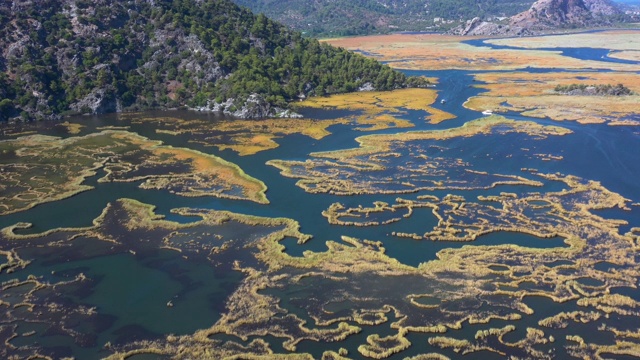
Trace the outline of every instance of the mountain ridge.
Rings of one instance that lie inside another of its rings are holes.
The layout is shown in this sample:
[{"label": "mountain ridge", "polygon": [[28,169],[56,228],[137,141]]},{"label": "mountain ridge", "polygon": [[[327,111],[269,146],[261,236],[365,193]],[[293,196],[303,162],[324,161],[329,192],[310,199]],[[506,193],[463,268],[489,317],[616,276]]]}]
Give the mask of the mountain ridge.
[{"label": "mountain ridge", "polygon": [[361,35],[399,31],[444,31],[464,20],[477,16],[490,17],[509,17],[529,8],[531,1],[525,0],[426,0],[421,0],[288,0],[284,1],[270,0],[233,0],[238,4],[249,8],[258,13],[263,13],[299,31],[303,31],[312,36],[342,36]]},{"label": "mountain ridge", "polygon": [[[460,32],[466,28],[471,20],[476,25],[483,23],[497,33],[509,24],[512,17],[529,11],[535,6],[545,8],[542,4],[534,5],[536,0],[288,0],[284,1],[270,0],[232,0],[240,5],[248,7],[257,13],[262,13],[308,35],[329,37],[377,34],[404,31]],[[611,23],[630,19],[625,18],[617,5],[608,0],[582,0],[581,2],[589,13],[597,15],[591,18],[597,21],[596,26],[606,22]],[[592,25],[583,21],[564,24],[556,24],[546,28],[588,27]],[[524,22],[522,28],[526,28]]]}]

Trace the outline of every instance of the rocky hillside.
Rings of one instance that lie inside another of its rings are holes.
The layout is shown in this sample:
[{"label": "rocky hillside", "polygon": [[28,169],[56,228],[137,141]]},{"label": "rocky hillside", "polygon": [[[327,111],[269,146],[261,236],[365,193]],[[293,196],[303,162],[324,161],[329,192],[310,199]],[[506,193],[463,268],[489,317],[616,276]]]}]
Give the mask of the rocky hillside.
[{"label": "rocky hillside", "polygon": [[242,117],[261,117],[282,114],[289,101],[308,96],[354,91],[360,88],[391,89],[421,84],[421,80],[407,78],[402,74],[367,58],[308,39],[261,15],[257,16],[226,0],[17,0],[0,2],[0,119],[19,117],[27,119],[53,118],[72,113],[98,113],[184,106],[216,110]]},{"label": "rocky hillside", "polygon": [[262,13],[308,35],[317,36],[340,36],[391,32],[396,31],[444,31],[476,16],[486,19],[511,16],[529,8],[533,0],[285,0],[234,0],[237,4],[248,7],[257,13]]},{"label": "rocky hillside", "polygon": [[559,28],[574,27],[586,27],[610,24],[609,16],[617,14],[618,10],[612,2],[608,0],[538,0],[530,9],[511,18],[511,25],[531,29]]},{"label": "rocky hillside", "polygon": [[590,28],[611,25],[615,22],[624,20],[624,13],[611,0],[537,0],[529,9],[501,22],[482,21],[479,17],[469,21],[465,25],[453,30],[452,33],[463,35],[526,35],[537,34],[556,29],[579,28]]}]

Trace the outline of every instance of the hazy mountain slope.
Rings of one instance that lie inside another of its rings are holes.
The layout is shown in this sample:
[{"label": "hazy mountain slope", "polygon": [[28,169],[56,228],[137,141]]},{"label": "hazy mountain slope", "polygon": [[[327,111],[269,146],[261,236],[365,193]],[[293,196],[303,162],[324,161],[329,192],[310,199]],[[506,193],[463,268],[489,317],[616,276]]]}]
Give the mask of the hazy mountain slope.
[{"label": "hazy mountain slope", "polygon": [[457,25],[461,21],[478,16],[489,18],[497,16],[511,16],[529,8],[533,0],[334,0],[233,0],[238,4],[249,7],[255,12],[260,12],[294,28],[312,35],[349,35],[406,30],[441,30]]},{"label": "hazy mountain slope", "polygon": [[180,106],[207,107],[246,117],[273,115],[299,96],[352,91],[368,83],[377,89],[390,89],[407,86],[408,82],[404,75],[365,57],[310,40],[263,16],[257,16],[226,0],[116,0],[45,0],[0,2],[0,120],[20,115],[25,118],[46,118],[69,112],[100,113],[130,109],[163,108]]},{"label": "hazy mountain slope", "polygon": [[573,27],[581,27],[605,25],[609,23],[608,16],[614,15],[620,13],[617,8],[611,1],[605,0],[539,0],[534,3],[530,9],[511,18],[511,25],[535,29]]}]

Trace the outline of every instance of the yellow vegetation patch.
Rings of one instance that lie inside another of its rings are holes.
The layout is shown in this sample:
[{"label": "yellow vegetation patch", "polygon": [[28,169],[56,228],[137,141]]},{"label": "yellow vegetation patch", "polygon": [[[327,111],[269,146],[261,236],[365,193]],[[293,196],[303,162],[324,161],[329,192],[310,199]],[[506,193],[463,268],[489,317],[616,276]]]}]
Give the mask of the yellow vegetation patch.
[{"label": "yellow vegetation patch", "polygon": [[[289,219],[270,219],[211,210],[179,209],[173,212],[186,216],[199,216],[202,220],[183,224],[166,220],[154,213],[153,207],[128,199],[108,207],[89,229],[65,229],[71,239],[82,239],[73,233],[109,240],[114,223],[121,226],[120,235],[133,231],[144,244],[149,237],[165,247],[180,251],[185,257],[203,256],[215,263],[217,254],[227,250],[216,245],[217,227],[233,222],[247,226],[263,234],[229,245],[254,259],[227,259],[244,278],[228,298],[221,318],[210,327],[188,335],[167,335],[165,339],[129,344],[126,352],[113,355],[112,359],[125,358],[136,353],[179,355],[191,358],[221,358],[233,356],[247,358],[277,358],[265,341],[249,339],[270,335],[283,341],[282,346],[289,352],[296,351],[296,345],[305,339],[323,344],[340,341],[362,330],[357,325],[386,323],[392,310],[396,321],[389,325],[398,332],[391,336],[371,334],[358,350],[367,357],[384,358],[411,346],[406,335],[410,332],[446,332],[448,328],[458,329],[467,324],[486,323],[496,318],[511,321],[535,314],[522,300],[528,296],[543,296],[558,302],[577,301],[578,305],[604,312],[638,317],[639,303],[628,297],[610,294],[611,288],[635,286],[639,272],[635,262],[634,244],[628,235],[619,235],[620,221],[608,220],[592,214],[593,209],[624,208],[628,200],[596,183],[570,176],[537,174],[550,182],[562,182],[563,191],[522,195],[507,193],[478,198],[476,202],[468,202],[460,196],[449,195],[440,200],[430,194],[420,200],[437,202],[431,208],[438,216],[438,224],[434,231],[442,230],[443,237],[456,232],[472,236],[482,232],[515,230],[544,237],[559,235],[566,238],[566,246],[537,249],[513,245],[475,246],[441,250],[433,260],[416,267],[406,265],[387,255],[381,242],[344,237],[342,242],[328,241],[324,252],[305,251],[302,257],[290,257],[279,242],[287,236],[305,242],[310,237],[300,233],[298,223]],[[525,338],[512,343],[503,340],[503,335],[514,330],[513,324],[500,329],[480,329],[473,340],[432,335],[430,345],[462,353],[488,351],[505,355],[515,348],[532,358],[543,358],[540,346],[555,340],[538,329],[528,328]],[[279,298],[265,289],[275,289],[286,294],[301,287],[309,290],[311,294],[296,305],[316,321],[312,325],[282,305]],[[58,230],[42,234],[17,235],[9,228],[2,231],[3,243],[44,237]],[[582,315],[560,315],[543,323],[553,325],[569,319],[594,320],[599,315],[586,313]],[[624,273],[600,271],[594,267],[603,257],[625,269]],[[336,316],[323,309],[323,304],[338,303],[349,300],[349,310]],[[584,278],[599,280],[604,284],[596,288],[581,287],[576,281]],[[241,347],[229,340],[216,340],[216,333],[234,336],[249,344]],[[393,207],[380,201],[366,211],[383,213]],[[367,288],[369,279],[384,289],[381,293]],[[560,260],[569,260],[566,265],[550,266]],[[416,306],[421,301],[439,306]],[[489,122],[500,123],[500,118],[489,118]],[[503,290],[499,285],[508,285],[513,290]],[[308,358],[308,354],[296,354],[297,358]],[[400,284],[391,292],[385,288]],[[325,297],[318,307],[318,297]]]},{"label": "yellow vegetation patch", "polygon": [[16,154],[10,162],[3,164],[0,174],[0,215],[25,210],[42,203],[63,199],[92,188],[82,184],[87,177],[95,175],[97,170],[103,168],[107,175],[97,181],[143,181],[141,188],[167,189],[184,196],[211,196],[250,200],[262,203],[268,203],[265,195],[266,187],[262,182],[247,175],[236,165],[215,156],[184,148],[174,148],[130,132],[109,130],[80,137],[61,138],[34,135],[0,142],[0,152]]},{"label": "yellow vegetation patch", "polygon": [[[385,122],[392,123],[399,127],[407,127],[408,121],[396,118],[404,113],[403,109],[427,111],[430,115],[426,118],[431,123],[436,124],[446,120],[453,119],[455,115],[430,107],[437,99],[437,91],[432,89],[410,88],[384,92],[360,92],[334,95],[327,97],[314,97],[297,104],[298,107],[325,108],[362,111],[366,114],[357,118],[356,123],[360,125],[370,125],[376,129]],[[381,118],[383,114],[387,116]]]},{"label": "yellow vegetation patch", "polygon": [[376,92],[380,99],[374,98],[372,93],[365,92],[317,98],[294,104],[294,106],[318,108],[327,107],[345,110],[361,111],[365,114],[323,120],[309,119],[262,119],[258,120],[244,119],[224,119],[213,121],[202,119],[183,119],[171,117],[148,117],[143,114],[121,114],[120,117],[136,124],[148,123],[155,125],[157,133],[175,136],[189,134],[189,142],[201,144],[205,146],[214,146],[222,150],[228,149],[238,152],[242,157],[278,147],[277,139],[286,135],[300,134],[319,140],[331,134],[328,128],[335,125],[350,125],[359,131],[374,131],[392,128],[406,128],[414,126],[411,121],[401,118],[405,111],[395,108],[396,105],[415,110],[426,110],[429,114],[426,118],[433,123],[455,118],[453,115],[429,106],[434,102],[437,95],[435,91],[424,89],[403,89],[387,93]]},{"label": "yellow vegetation patch", "polygon": [[367,338],[367,345],[359,345],[358,350],[363,356],[376,359],[383,359],[402,351],[410,347],[411,343],[405,336],[407,332],[406,329],[400,329],[398,334],[385,337],[381,337],[377,334],[369,335]]},{"label": "yellow vegetation patch", "polygon": [[356,141],[360,144],[359,148],[340,150],[328,152],[314,153],[311,155],[325,158],[344,159],[369,154],[386,151],[389,149],[392,142],[399,141],[403,142],[425,140],[442,140],[460,137],[467,137],[482,134],[489,134],[496,127],[503,125],[511,127],[513,131],[525,133],[532,135],[546,134],[547,135],[565,135],[571,133],[571,131],[562,127],[550,126],[544,126],[533,122],[515,121],[499,116],[491,116],[468,122],[460,127],[442,130],[417,131],[393,134],[368,135],[357,138]]},{"label": "yellow vegetation patch", "polygon": [[76,123],[70,123],[71,122],[67,121],[64,122],[57,125],[66,128],[68,133],[71,134],[79,134],[83,128],[87,126]]},{"label": "yellow vegetation patch", "polygon": [[[541,186],[541,183],[517,175],[491,174],[473,171],[468,163],[460,159],[449,159],[425,155],[425,149],[415,149],[418,141],[434,141],[468,137],[496,132],[501,134],[512,133],[523,133],[539,137],[563,135],[571,133],[568,129],[555,126],[545,126],[532,122],[511,120],[498,116],[491,116],[465,123],[462,127],[441,130],[419,131],[391,134],[380,134],[363,136],[356,139],[360,146],[356,148],[314,153],[305,161],[293,161],[271,160],[266,163],[280,169],[283,176],[300,179],[296,185],[311,193],[325,193],[341,195],[376,194],[392,194],[409,193],[428,190],[463,189],[487,189],[502,185],[518,185]],[[351,210],[344,212],[338,208],[333,208],[324,213],[327,218],[335,223],[356,224],[343,217],[359,217],[358,226],[366,226],[397,221],[402,215],[392,215],[383,220],[367,219],[367,209]],[[456,180],[458,176],[469,176],[477,177],[471,186],[465,181]],[[403,161],[388,161],[386,157],[403,157]]]},{"label": "yellow vegetation patch", "polygon": [[[155,147],[152,151],[157,157],[168,156],[173,161],[185,162],[191,164],[193,172],[197,175],[201,175],[205,177],[205,181],[198,181],[203,189],[198,190],[196,186],[191,186],[185,191],[176,193],[186,196],[215,196],[242,199],[247,199],[261,203],[269,203],[265,195],[266,186],[263,182],[249,176],[238,166],[221,158],[193,150],[184,148],[176,148],[168,146],[163,147]],[[216,183],[224,183],[228,189],[236,186],[241,188],[242,195],[225,194],[226,191],[212,191],[207,189],[208,187],[217,186]]]}]

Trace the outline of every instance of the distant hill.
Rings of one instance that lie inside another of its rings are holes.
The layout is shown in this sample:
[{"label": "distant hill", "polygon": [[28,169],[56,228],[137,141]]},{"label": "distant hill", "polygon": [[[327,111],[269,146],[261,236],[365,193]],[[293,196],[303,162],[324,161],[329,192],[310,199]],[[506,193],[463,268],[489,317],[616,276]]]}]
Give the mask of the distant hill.
[{"label": "distant hill", "polygon": [[625,20],[625,15],[618,5],[609,0],[538,0],[532,4],[530,8],[501,22],[483,21],[479,18],[468,21],[465,25],[452,30],[451,33],[462,35],[531,35],[559,29],[592,28],[604,26],[610,26],[615,23]]},{"label": "distant hill", "polygon": [[557,28],[596,27],[629,20],[624,15],[617,4],[609,0],[400,0],[233,0],[238,4],[249,8],[258,13],[262,13],[308,35],[322,37],[360,35],[405,31],[425,31],[463,33],[465,29],[469,32],[482,24],[479,34],[496,34],[505,33],[505,26],[518,31],[508,31],[509,34],[528,33],[530,28],[534,32]]},{"label": "distant hill", "polygon": [[539,0],[534,3],[530,9],[511,18],[511,25],[534,29],[574,27],[581,27],[603,25],[609,25],[609,16],[618,14],[619,10],[611,1],[607,0]]},{"label": "distant hill", "polygon": [[239,117],[259,117],[276,115],[283,112],[289,101],[308,96],[355,91],[362,87],[385,90],[421,84],[421,80],[407,77],[371,59],[309,39],[261,15],[256,15],[226,0],[18,0],[0,2],[0,120],[19,116],[26,119],[56,118],[61,114],[82,113],[92,114],[118,111],[187,106],[219,110]]},{"label": "distant hill", "polygon": [[530,8],[532,1],[528,0],[336,0],[233,0],[238,4],[249,8],[257,13],[262,13],[308,35],[320,36],[354,35],[400,31],[444,31],[476,16],[486,19],[511,16]]}]

